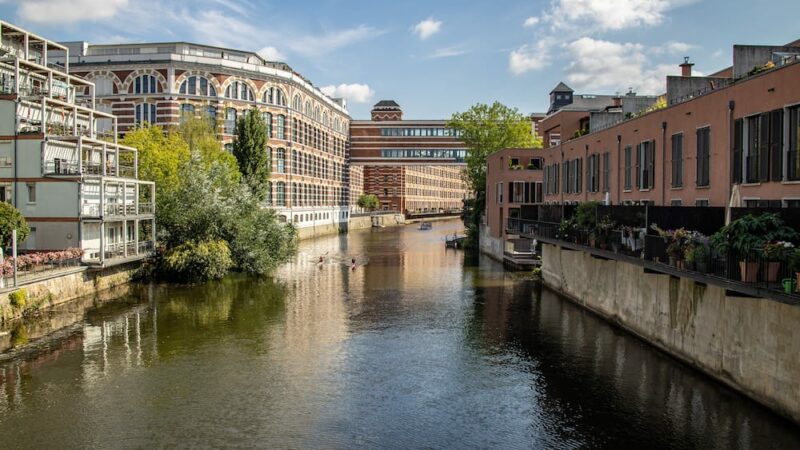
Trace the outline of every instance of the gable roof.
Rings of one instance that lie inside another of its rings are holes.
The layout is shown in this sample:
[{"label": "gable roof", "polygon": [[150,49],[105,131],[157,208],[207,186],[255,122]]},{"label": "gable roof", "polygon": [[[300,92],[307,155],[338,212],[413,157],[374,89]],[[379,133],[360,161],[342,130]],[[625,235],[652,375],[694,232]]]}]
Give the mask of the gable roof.
[{"label": "gable roof", "polygon": [[559,84],[549,93],[560,92],[575,92],[571,88],[564,83],[563,82],[559,82]]}]

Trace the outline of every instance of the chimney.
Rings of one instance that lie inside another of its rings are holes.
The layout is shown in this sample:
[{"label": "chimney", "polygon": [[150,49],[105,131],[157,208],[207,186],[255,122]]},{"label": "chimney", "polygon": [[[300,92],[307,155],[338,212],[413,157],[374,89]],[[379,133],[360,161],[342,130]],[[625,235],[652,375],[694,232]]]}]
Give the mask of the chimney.
[{"label": "chimney", "polygon": [[617,108],[621,107],[621,98],[619,95],[615,95],[613,98],[613,107]]},{"label": "chimney", "polygon": [[686,56],[683,63],[678,66],[681,67],[682,71],[681,76],[684,77],[691,77],[692,75],[692,67],[694,64],[689,62],[689,58],[690,57]]}]

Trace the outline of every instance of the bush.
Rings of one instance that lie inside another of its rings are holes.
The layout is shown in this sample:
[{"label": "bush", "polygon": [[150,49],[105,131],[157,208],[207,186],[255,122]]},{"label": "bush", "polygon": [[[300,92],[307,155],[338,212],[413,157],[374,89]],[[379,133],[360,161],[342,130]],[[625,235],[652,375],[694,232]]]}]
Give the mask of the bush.
[{"label": "bush", "polygon": [[30,233],[30,229],[21,213],[13,206],[9,203],[5,202],[0,202],[0,245],[6,246],[11,240],[13,230],[17,229],[17,239],[18,243],[25,241]]},{"label": "bush", "polygon": [[168,251],[164,256],[162,262],[163,270],[176,279],[188,282],[197,282],[223,278],[233,265],[230,249],[225,241],[218,240],[196,242],[191,241],[180,245]]},{"label": "bush", "polygon": [[589,229],[594,228],[597,222],[597,208],[600,203],[596,201],[589,201],[579,204],[576,210],[575,217],[576,222],[579,227]]},{"label": "bush", "polygon": [[759,215],[753,215],[749,214],[726,225],[711,237],[711,242],[714,249],[721,253],[725,254],[732,250],[742,258],[755,250],[761,250],[768,241],[795,241],[798,236],[797,232],[785,224],[778,214],[768,213]]},{"label": "bush", "polygon": [[11,305],[17,308],[24,308],[27,304],[27,291],[24,289],[20,289],[9,294],[9,299]]}]

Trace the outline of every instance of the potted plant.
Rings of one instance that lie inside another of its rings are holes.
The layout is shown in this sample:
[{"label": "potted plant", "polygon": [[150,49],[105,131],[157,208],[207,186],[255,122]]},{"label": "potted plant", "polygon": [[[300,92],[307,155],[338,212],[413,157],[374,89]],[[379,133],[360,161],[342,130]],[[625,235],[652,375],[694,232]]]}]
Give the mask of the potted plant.
[{"label": "potted plant", "polygon": [[692,257],[696,271],[704,274],[708,272],[708,263],[710,255],[709,249],[704,244],[701,244],[693,246],[692,251]]},{"label": "potted plant", "polygon": [[794,246],[791,242],[785,241],[769,241],[764,246],[763,251],[763,255],[766,261],[763,264],[763,268],[766,279],[769,282],[777,282],[780,269],[781,262],[787,259],[794,250]]},{"label": "potted plant", "polygon": [[695,256],[694,252],[695,248],[693,245],[687,245],[684,250],[684,260],[685,266],[688,270],[692,270],[692,271],[696,270],[695,260]]},{"label": "potted plant", "polygon": [[605,215],[598,221],[595,230],[595,235],[598,243],[601,249],[608,249],[611,238],[612,232],[616,225],[609,215]]},{"label": "potted plant", "polygon": [[573,218],[567,219],[562,219],[558,227],[556,238],[566,241],[571,240],[575,237],[575,233],[577,226]]},{"label": "potted plant", "polygon": [[767,214],[755,215],[749,214],[727,224],[711,237],[711,242],[714,248],[721,254],[725,254],[729,259],[734,258],[738,260],[742,282],[756,282],[759,266],[758,262],[753,258],[755,250],[761,250],[768,241],[775,240],[791,241],[797,239],[797,232],[786,226],[778,214],[766,213]]}]

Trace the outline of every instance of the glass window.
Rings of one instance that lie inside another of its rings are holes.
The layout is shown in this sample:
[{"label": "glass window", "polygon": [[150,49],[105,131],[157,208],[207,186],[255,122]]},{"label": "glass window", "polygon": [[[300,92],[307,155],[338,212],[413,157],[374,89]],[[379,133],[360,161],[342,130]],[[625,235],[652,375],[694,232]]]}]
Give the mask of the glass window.
[{"label": "glass window", "polygon": [[682,187],[683,169],[683,134],[676,134],[672,136],[672,165],[671,169],[672,173],[672,187],[677,188]]},{"label": "glass window", "polygon": [[136,77],[134,81],[134,93],[139,94],[157,93],[156,84],[156,78],[152,75],[141,75]]},{"label": "glass window", "polygon": [[278,114],[276,123],[277,133],[277,138],[285,140],[285,116],[281,115],[279,115]]},{"label": "glass window", "polygon": [[710,128],[706,127],[697,130],[697,176],[696,180],[698,186],[708,186],[710,182]]},{"label": "glass window", "polygon": [[235,134],[235,129],[237,118],[237,110],[234,108],[227,108],[226,113],[224,127],[224,134]]},{"label": "glass window", "polygon": [[156,124],[156,105],[144,103],[136,105],[135,110],[135,125],[140,126],[146,122],[152,124]]},{"label": "glass window", "polygon": [[286,152],[284,148],[279,148],[276,153],[276,173],[285,173],[285,166]]},{"label": "glass window", "polygon": [[265,124],[266,128],[266,134],[268,138],[272,138],[272,114],[268,112],[263,112],[262,114],[262,118]]},{"label": "glass window", "polygon": [[26,186],[27,186],[28,202],[29,203],[36,203],[36,183],[27,183]]}]

